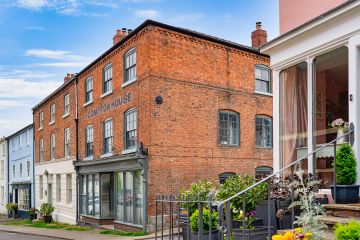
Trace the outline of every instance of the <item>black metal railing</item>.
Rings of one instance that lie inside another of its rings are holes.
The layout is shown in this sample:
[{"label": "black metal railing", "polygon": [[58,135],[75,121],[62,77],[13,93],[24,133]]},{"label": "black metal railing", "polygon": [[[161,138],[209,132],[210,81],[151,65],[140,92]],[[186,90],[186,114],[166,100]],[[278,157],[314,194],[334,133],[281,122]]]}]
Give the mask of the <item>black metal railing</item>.
[{"label": "black metal railing", "polygon": [[[349,141],[352,146],[354,139],[354,126],[351,122],[350,126],[349,131],[345,133],[341,136],[320,147],[308,154],[300,158],[286,166],[275,172],[243,190],[223,201],[217,204],[217,210],[219,214],[220,228],[220,231],[224,234],[220,234],[221,239],[226,238],[226,240],[230,240],[233,233],[231,222],[231,210],[230,201],[240,196],[241,196],[243,200],[242,209],[245,214],[245,198],[247,193],[256,187],[263,183],[268,183],[268,196],[267,200],[268,204],[267,221],[268,239],[271,239],[272,232],[272,228],[270,219],[271,215],[270,208],[271,207],[270,184],[271,179],[283,173],[287,170],[296,167],[297,165],[301,165],[304,160],[308,160],[308,156],[315,156],[317,152],[329,146],[334,146],[334,189],[336,189],[336,153],[337,141],[346,137],[349,136]],[[291,216],[292,228],[295,218],[294,210],[291,208]],[[291,197],[291,201],[294,202],[294,191],[292,191]],[[246,236],[245,229],[243,227],[243,236]],[[243,218],[243,223],[245,227],[245,218]],[[336,202],[336,194],[334,197],[335,204]],[[241,239],[252,239],[250,238],[245,238],[245,237]]]}]

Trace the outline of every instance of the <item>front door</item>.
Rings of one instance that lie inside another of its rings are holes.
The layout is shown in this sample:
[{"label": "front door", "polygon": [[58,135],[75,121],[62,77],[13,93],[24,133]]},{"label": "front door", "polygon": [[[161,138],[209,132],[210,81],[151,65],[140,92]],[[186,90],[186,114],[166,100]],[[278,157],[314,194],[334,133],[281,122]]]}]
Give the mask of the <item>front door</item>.
[{"label": "front door", "polygon": [[48,184],[48,203],[52,205],[52,184]]}]

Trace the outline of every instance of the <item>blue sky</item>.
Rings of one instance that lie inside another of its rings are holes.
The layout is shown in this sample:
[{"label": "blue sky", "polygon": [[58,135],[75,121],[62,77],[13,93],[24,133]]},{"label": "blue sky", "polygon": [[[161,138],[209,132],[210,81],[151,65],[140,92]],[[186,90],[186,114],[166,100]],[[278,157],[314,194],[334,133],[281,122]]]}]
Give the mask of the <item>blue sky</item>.
[{"label": "blue sky", "polygon": [[124,27],[134,29],[146,19],[152,19],[172,25],[187,28],[250,46],[250,35],[255,27],[255,22],[262,21],[264,29],[268,31],[268,40],[278,36],[278,0],[141,0],[16,0],[1,0],[0,5],[0,136],[6,136],[10,134],[32,122],[32,115],[31,108],[55,89],[62,84],[65,74],[78,72],[112,45],[112,39],[116,29]]}]

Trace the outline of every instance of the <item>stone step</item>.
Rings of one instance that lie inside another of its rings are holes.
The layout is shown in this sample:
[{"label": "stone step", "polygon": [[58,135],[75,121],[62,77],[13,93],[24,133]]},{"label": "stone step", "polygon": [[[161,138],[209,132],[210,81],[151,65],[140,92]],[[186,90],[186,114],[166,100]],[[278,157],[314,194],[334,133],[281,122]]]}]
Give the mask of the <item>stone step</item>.
[{"label": "stone step", "polygon": [[342,224],[346,224],[353,220],[357,220],[358,219],[348,218],[339,217],[329,216],[325,216],[325,215],[320,217],[320,220],[324,223],[330,228],[331,228],[338,223]]},{"label": "stone step", "polygon": [[98,229],[105,230],[114,230],[114,228],[115,230],[114,225],[99,225]]},{"label": "stone step", "polygon": [[326,204],[324,205],[323,205],[326,211],[326,215],[328,216],[346,218],[352,218],[360,220],[360,204]]}]

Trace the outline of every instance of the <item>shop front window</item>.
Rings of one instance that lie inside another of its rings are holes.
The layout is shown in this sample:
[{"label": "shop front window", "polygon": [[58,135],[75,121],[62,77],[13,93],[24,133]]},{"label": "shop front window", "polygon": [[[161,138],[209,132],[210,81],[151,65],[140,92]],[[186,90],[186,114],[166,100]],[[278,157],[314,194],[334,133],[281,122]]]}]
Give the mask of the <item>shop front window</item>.
[{"label": "shop front window", "polygon": [[81,178],[80,201],[81,206],[80,207],[81,214],[98,217],[100,217],[100,189],[99,174],[90,174],[88,175],[83,175]]},{"label": "shop front window", "polygon": [[18,209],[21,210],[28,210],[30,206],[29,207],[30,202],[29,193],[29,189],[18,189]]},{"label": "shop front window", "polygon": [[139,170],[132,172],[120,172],[116,173],[117,199],[117,220],[122,222],[135,224],[140,226],[143,222],[143,192],[142,177]]}]

